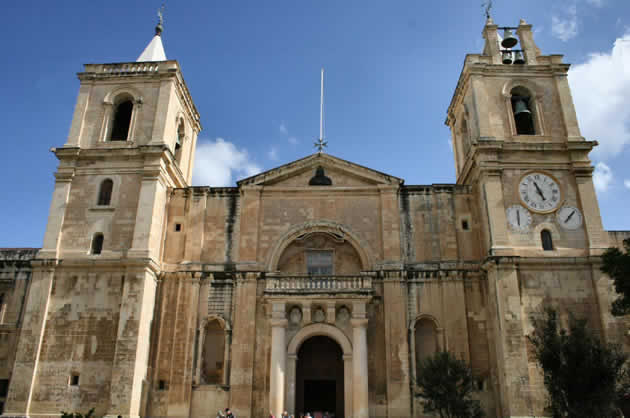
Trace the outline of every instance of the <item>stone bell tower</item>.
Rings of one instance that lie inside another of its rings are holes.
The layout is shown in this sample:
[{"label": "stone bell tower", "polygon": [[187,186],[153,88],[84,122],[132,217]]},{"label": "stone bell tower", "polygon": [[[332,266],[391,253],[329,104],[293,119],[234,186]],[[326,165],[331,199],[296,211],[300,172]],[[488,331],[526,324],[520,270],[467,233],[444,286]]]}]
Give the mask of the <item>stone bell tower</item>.
[{"label": "stone bell tower", "polygon": [[92,407],[105,416],[136,417],[143,414],[151,328],[157,281],[160,271],[168,189],[190,186],[196,139],[201,128],[200,119],[177,61],[166,59],[161,38],[161,17],[154,37],[136,61],[107,64],[87,64],[79,75],[80,87],[67,142],[53,151],[59,160],[54,191],[43,246],[33,264],[33,277],[5,412],[10,415],[57,414],[62,410],[86,412]]},{"label": "stone bell tower", "polygon": [[487,275],[490,306],[489,318],[494,322],[496,374],[493,378],[496,396],[500,401],[499,416],[531,416],[541,414],[545,397],[541,376],[528,349],[526,336],[531,330],[530,317],[549,304],[563,313],[570,311],[586,318],[606,336],[607,331],[603,317],[608,315],[603,302],[607,281],[600,272],[597,255],[608,245],[607,234],[603,229],[592,179],[593,168],[587,154],[598,144],[581,136],[567,78],[569,65],[564,63],[561,55],[542,55],[533,38],[531,27],[522,19],[517,27],[499,27],[489,18],[483,30],[485,45],[483,53],[467,55],[445,122],[451,129],[456,169],[457,183],[472,186],[479,215],[477,220],[482,231],[485,260],[483,267]]}]

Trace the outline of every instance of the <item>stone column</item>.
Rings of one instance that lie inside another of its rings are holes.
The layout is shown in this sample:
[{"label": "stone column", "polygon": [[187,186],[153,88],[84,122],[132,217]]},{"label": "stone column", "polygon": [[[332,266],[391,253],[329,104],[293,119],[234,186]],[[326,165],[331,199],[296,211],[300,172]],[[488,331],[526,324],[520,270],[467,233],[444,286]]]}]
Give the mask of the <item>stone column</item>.
[{"label": "stone column", "polygon": [[287,318],[279,319],[274,318],[270,321],[272,327],[270,373],[270,385],[269,402],[271,410],[275,416],[280,416],[284,408],[284,403],[286,372],[286,330],[288,323]]},{"label": "stone column", "polygon": [[352,380],[353,370],[353,366],[352,355],[348,354],[343,354],[344,370],[344,413],[346,417],[351,418],[353,409],[353,395],[352,397],[353,389]]},{"label": "stone column", "polygon": [[[296,382],[296,378],[297,354],[289,354],[287,358],[287,369],[286,390],[286,398],[285,396],[286,407],[285,409],[290,413],[295,413]],[[346,416],[350,417],[350,416],[346,411]]]},{"label": "stone column", "polygon": [[353,418],[365,418],[369,417],[368,390],[368,367],[367,344],[367,318],[353,318],[351,322],[353,329],[353,351],[352,360],[353,364],[352,383]]}]

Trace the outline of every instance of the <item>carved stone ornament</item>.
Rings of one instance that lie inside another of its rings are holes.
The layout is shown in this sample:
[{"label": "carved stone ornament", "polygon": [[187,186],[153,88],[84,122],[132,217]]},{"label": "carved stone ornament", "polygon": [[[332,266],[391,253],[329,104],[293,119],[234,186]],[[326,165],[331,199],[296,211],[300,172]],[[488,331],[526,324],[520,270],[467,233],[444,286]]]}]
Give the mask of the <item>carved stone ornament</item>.
[{"label": "carved stone ornament", "polygon": [[347,322],[350,318],[350,314],[349,310],[345,307],[341,307],[338,311],[337,313],[337,317],[338,321],[343,322]]},{"label": "carved stone ornament", "polygon": [[297,307],[294,307],[290,310],[289,315],[289,322],[292,324],[298,324],[301,322],[302,318],[302,314],[301,310]]},{"label": "carved stone ornament", "polygon": [[325,312],[320,308],[319,308],[314,312],[313,317],[313,322],[324,322],[324,321],[326,317]]}]

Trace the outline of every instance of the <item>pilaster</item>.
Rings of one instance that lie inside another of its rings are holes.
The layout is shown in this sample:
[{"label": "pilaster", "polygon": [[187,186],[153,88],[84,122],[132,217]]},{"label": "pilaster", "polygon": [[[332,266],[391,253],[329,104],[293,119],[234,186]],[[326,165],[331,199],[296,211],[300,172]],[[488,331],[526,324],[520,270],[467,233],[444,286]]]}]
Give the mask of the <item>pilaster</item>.
[{"label": "pilaster", "polygon": [[55,272],[51,265],[42,264],[34,267],[30,287],[25,305],[25,311],[13,369],[4,412],[4,416],[29,416],[33,393],[36,389],[38,368],[43,339],[45,331],[49,306],[51,298]]},{"label": "pilaster", "polygon": [[72,171],[60,171],[55,174],[56,179],[48,218],[47,225],[42,248],[38,254],[38,258],[58,258],[62,236],[62,229],[71,188],[74,175]]},{"label": "pilaster", "polygon": [[256,314],[256,303],[257,273],[236,273],[236,279],[235,300],[234,304],[237,308],[234,313],[234,317],[230,379],[230,407],[238,417],[252,417],[252,410],[253,378],[255,346]]},{"label": "pilaster", "polygon": [[108,415],[137,416],[141,415],[143,409],[142,400],[146,397],[147,383],[147,372],[149,356],[151,326],[153,317],[157,284],[157,279],[152,271],[136,272],[128,274],[124,283],[117,335],[116,346],[112,368],[112,379],[110,397],[110,404]]},{"label": "pilaster", "polygon": [[403,272],[385,272],[383,283],[383,291],[385,323],[386,370],[387,378],[387,400],[388,416],[393,417],[411,416],[411,407],[409,369],[409,350],[407,337],[406,296]]}]

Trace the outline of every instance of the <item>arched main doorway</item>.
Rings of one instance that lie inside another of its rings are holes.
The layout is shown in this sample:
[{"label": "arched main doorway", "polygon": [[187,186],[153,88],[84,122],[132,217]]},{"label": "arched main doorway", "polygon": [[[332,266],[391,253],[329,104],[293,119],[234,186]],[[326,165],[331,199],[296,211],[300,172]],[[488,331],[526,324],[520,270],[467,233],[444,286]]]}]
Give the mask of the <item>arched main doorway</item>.
[{"label": "arched main doorway", "polygon": [[344,372],[343,353],[341,347],[331,338],[324,336],[313,336],[305,341],[299,349],[297,359],[295,403],[297,413],[308,412],[312,415],[316,412],[325,412],[334,413],[337,418],[344,417]]}]

